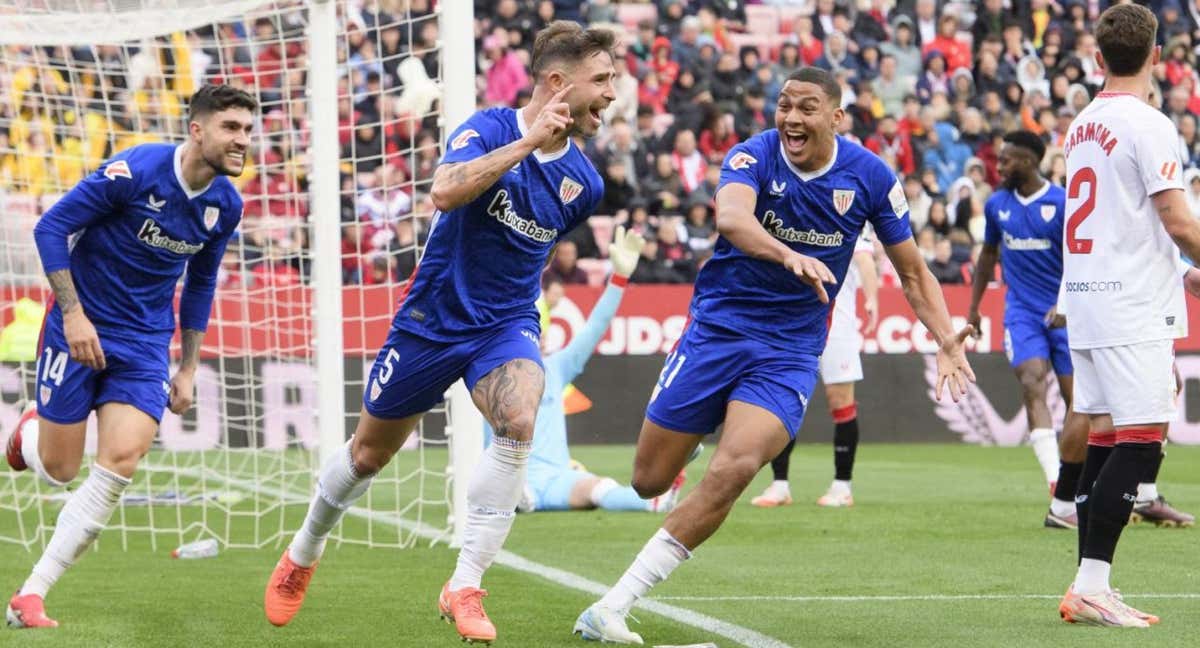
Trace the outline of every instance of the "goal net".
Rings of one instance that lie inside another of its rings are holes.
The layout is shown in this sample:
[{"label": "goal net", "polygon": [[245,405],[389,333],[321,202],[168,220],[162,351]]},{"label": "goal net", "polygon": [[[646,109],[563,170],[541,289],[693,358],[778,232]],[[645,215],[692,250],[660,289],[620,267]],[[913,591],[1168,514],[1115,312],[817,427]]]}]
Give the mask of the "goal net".
[{"label": "goal net", "polygon": [[[214,537],[228,548],[282,545],[301,523],[322,459],[342,446],[357,421],[365,374],[386,334],[397,297],[417,259],[434,211],[427,192],[447,126],[443,99],[444,33],[465,35],[470,58],[471,23],[450,30],[427,0],[287,2],[188,0],[0,0],[0,326],[30,326],[20,318],[41,312],[50,297],[31,234],[38,217],[110,155],[141,142],[184,142],[188,98],[204,83],[228,83],[249,91],[262,106],[246,171],[234,180],[246,202],[240,233],[226,253],[196,383],[196,405],[182,417],[165,412],[157,439],[100,543],[163,550],[195,539]],[[448,410],[463,406],[462,392],[431,414],[330,540],[396,548],[453,536]],[[29,474],[0,469],[0,540],[34,549],[47,540],[66,492],[48,487]],[[29,340],[0,355],[0,442],[11,434],[23,403],[32,400],[37,348]],[[95,415],[89,425],[83,479],[95,448]],[[478,427],[469,407],[454,418],[465,428]],[[172,347],[173,368],[178,359],[178,340]]]}]

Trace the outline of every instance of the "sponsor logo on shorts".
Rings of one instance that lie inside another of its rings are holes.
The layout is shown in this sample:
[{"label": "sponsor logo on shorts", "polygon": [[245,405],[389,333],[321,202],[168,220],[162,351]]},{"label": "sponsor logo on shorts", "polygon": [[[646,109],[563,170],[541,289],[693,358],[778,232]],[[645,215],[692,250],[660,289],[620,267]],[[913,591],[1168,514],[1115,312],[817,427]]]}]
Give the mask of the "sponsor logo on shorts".
[{"label": "sponsor logo on shorts", "polygon": [[522,218],[514,211],[512,202],[506,189],[499,189],[487,209],[487,213],[498,220],[502,224],[517,233],[539,242],[546,243],[554,240],[558,234],[558,230],[541,227],[535,220]]},{"label": "sponsor logo on shorts", "polygon": [[762,217],[762,223],[765,229],[773,236],[783,241],[804,244],[821,247],[839,247],[843,245],[844,237],[843,232],[826,233],[818,232],[813,229],[805,231],[789,227],[784,227],[783,222],[773,210],[767,210]]},{"label": "sponsor logo on shorts", "polygon": [[526,329],[521,329],[520,334],[528,339],[536,345],[540,345],[540,339],[538,335]]},{"label": "sponsor logo on shorts", "polygon": [[382,388],[380,384],[377,379],[372,382],[369,394],[369,400],[373,402],[378,399],[382,392]]}]

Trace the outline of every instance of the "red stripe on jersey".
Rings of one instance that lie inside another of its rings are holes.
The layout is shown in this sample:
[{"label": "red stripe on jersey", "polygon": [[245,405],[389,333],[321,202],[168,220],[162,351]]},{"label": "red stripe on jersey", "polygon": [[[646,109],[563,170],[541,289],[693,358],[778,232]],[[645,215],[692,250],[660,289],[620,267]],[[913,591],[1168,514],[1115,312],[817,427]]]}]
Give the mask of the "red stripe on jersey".
[{"label": "red stripe on jersey", "polygon": [[1098,98],[1111,98],[1123,96],[1128,96],[1138,98],[1135,94],[1128,92],[1124,92],[1102,91],[1095,96]]},{"label": "red stripe on jersey", "polygon": [[1115,439],[1116,443],[1158,443],[1163,440],[1163,429],[1160,427],[1129,427],[1115,430]]},{"label": "red stripe on jersey", "polygon": [[55,297],[52,292],[46,306],[41,327],[39,333],[37,344],[38,361],[39,361],[44,350],[43,347],[46,322],[51,311],[55,303]]},{"label": "red stripe on jersey", "polygon": [[1116,430],[1110,430],[1098,431],[1090,430],[1088,436],[1088,445],[1103,447],[1113,447],[1116,442]]},{"label": "red stripe on jersey", "polygon": [[837,424],[845,423],[854,420],[857,416],[857,403],[852,403],[852,404],[842,408],[834,409],[831,412],[832,418],[834,423]]},{"label": "red stripe on jersey", "polygon": [[397,303],[397,309],[403,306],[417,275],[419,268],[419,262],[414,268],[407,281],[405,286],[399,296]]}]

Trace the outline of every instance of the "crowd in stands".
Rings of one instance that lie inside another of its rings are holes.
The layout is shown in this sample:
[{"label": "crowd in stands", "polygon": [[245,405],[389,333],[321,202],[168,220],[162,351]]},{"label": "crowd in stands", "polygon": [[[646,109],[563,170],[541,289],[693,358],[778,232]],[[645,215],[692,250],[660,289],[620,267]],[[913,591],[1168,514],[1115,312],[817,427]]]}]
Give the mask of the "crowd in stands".
[{"label": "crowd in stands", "polygon": [[[839,128],[842,136],[862,143],[893,167],[908,199],[916,242],[941,282],[967,283],[984,231],[983,204],[999,183],[997,153],[1002,135],[1020,127],[1041,135],[1049,147],[1041,168],[1048,180],[1062,185],[1066,170],[1060,144],[1071,119],[1103,86],[1091,26],[1109,0],[654,0],[639,2],[552,0],[475,0],[478,106],[523,106],[531,94],[530,51],[535,33],[555,18],[618,29],[616,96],[598,138],[580,143],[605,179],[605,194],[590,224],[569,234],[547,271],[569,284],[602,281],[608,232],[618,223],[642,232],[648,241],[633,282],[690,283],[716,241],[713,198],[723,157],[736,143],[774,125],[774,100],[788,74],[804,64],[832,70],[842,86],[845,117]],[[263,99],[262,136],[251,167],[237,182],[247,201],[240,245],[231,247],[222,279],[226,285],[290,284],[306,280],[309,119],[306,101],[306,41],[298,12],[162,36],[152,46],[4,47],[0,57],[0,195],[32,197],[38,211],[114,151],[142,141],[180,140],[186,98],[203,81],[240,84]],[[432,0],[354,0],[339,6],[339,122],[343,280],[367,284],[402,280],[412,271],[435,210],[427,194],[439,156],[439,28]],[[1197,135],[1200,89],[1196,60],[1200,35],[1200,1],[1153,0],[1163,52],[1151,98],[1177,125],[1190,202],[1200,217],[1200,139]],[[895,273],[880,254],[884,282]]]}]

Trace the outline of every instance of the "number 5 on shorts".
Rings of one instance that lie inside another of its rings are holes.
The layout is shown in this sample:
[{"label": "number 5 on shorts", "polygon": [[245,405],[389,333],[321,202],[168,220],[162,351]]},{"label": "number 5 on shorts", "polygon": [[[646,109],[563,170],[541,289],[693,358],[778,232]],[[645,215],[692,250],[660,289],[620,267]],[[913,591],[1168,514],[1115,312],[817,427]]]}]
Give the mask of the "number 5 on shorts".
[{"label": "number 5 on shorts", "polygon": [[397,351],[393,349],[389,349],[383,361],[382,366],[378,375],[378,382],[382,385],[387,383],[392,375],[394,369],[392,363],[400,359]]}]

